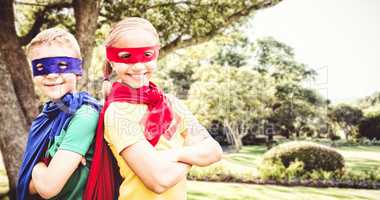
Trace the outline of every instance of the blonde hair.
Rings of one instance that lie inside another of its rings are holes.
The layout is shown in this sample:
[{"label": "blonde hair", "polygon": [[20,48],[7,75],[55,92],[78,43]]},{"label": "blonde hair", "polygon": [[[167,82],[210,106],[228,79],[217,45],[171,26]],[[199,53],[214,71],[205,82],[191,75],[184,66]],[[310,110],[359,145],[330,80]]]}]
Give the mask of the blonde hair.
[{"label": "blonde hair", "polygon": [[35,36],[27,46],[26,49],[26,53],[27,57],[30,57],[30,55],[34,48],[44,45],[62,45],[71,49],[74,51],[77,58],[81,58],[80,46],[74,36],[70,33],[62,28],[54,27],[55,28],[50,28],[42,31]]},{"label": "blonde hair", "polygon": [[[135,30],[144,30],[152,34],[152,35],[156,41],[156,44],[160,45],[159,44],[159,36],[156,29],[154,27],[149,21],[143,18],[135,17],[128,17],[114,25],[105,40],[105,44],[103,44],[107,47],[111,46],[122,37],[126,35],[127,35],[128,31]],[[111,85],[109,81],[112,71],[112,69],[110,63],[106,60],[103,67],[103,73],[104,77],[103,90],[105,97],[109,94],[110,89],[110,85]]]},{"label": "blonde hair", "polygon": [[115,24],[112,28],[105,41],[105,46],[112,46],[112,44],[125,35],[128,31],[133,30],[144,30],[152,34],[158,45],[159,43],[159,37],[157,32],[153,25],[147,20],[143,18],[135,17],[128,17]]}]

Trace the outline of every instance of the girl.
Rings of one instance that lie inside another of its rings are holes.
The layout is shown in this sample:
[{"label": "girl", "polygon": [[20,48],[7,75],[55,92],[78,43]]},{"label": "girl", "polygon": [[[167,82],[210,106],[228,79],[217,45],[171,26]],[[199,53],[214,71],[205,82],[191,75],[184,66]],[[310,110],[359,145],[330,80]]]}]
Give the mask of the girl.
[{"label": "girl", "polygon": [[[104,163],[105,149],[104,144],[100,145],[102,136],[108,144],[118,164],[122,178],[122,183],[119,190],[119,199],[123,200],[144,199],[173,199],[177,200],[186,199],[186,175],[191,165],[206,166],[220,160],[222,153],[220,146],[198,122],[191,113],[177,98],[165,94],[150,80],[157,67],[157,59],[159,52],[159,40],[157,32],[150,22],[141,18],[126,18],[115,25],[106,39],[106,61],[104,79],[108,80],[112,71],[116,73],[117,79],[110,90],[100,117],[97,135],[97,146],[102,147],[98,149],[101,153],[95,152],[94,163],[100,160]],[[88,187],[96,188],[95,183],[101,181],[95,168],[90,174]],[[87,198],[89,199],[98,198],[95,194]],[[96,156],[102,153],[104,156]]]}]

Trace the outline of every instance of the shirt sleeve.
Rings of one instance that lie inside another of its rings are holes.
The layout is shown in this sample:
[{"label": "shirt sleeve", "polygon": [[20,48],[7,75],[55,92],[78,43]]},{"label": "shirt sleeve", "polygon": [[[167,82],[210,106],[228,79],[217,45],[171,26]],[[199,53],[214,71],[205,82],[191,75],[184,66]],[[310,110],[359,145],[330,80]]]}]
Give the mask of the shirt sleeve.
[{"label": "shirt sleeve", "polygon": [[89,105],[82,105],[77,111],[74,116],[70,122],[65,135],[59,149],[66,150],[78,153],[84,157],[89,148],[93,141],[96,131],[99,114],[94,108]]},{"label": "shirt sleeve", "polygon": [[145,130],[144,126],[140,122],[145,112],[145,108],[140,105],[125,103],[112,103],[106,111],[104,124],[105,128],[105,139],[109,144],[114,146],[116,150],[119,154],[126,148],[140,141],[145,140],[144,130]]},{"label": "shirt sleeve", "polygon": [[170,98],[171,105],[173,109],[177,114],[181,116],[181,118],[182,122],[180,126],[180,130],[179,130],[183,136],[185,140],[185,145],[191,145],[199,142],[209,137],[211,137],[205,127],[199,123],[195,116],[194,116],[184,103],[174,96],[170,95],[171,96],[168,95],[169,100]]}]

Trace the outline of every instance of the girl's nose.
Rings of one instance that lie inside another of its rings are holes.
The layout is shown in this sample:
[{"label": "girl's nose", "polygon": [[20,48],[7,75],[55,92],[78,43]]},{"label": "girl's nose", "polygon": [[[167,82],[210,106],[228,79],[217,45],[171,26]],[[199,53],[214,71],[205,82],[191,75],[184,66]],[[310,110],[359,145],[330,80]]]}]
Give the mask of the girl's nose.
[{"label": "girl's nose", "polygon": [[145,66],[144,63],[138,62],[140,63],[136,63],[132,66],[132,70],[135,71],[139,71],[144,70]]}]

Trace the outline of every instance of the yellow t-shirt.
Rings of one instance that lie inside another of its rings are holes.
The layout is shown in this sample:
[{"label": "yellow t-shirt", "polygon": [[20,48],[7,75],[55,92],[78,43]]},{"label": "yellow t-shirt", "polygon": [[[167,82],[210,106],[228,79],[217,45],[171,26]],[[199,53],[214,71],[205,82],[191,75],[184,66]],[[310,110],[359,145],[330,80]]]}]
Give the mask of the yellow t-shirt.
[{"label": "yellow t-shirt", "polygon": [[[145,141],[144,131],[143,118],[147,111],[147,106],[143,104],[133,104],[125,102],[112,102],[109,106],[105,114],[105,122],[104,136],[111,149],[113,154],[116,158],[118,164],[120,168],[120,173],[123,179],[119,192],[119,200],[186,200],[186,178],[185,178],[162,194],[158,194],[148,189],[134,172],[129,167],[120,155],[121,151],[127,147],[144,139]],[[174,118],[167,132],[165,132],[166,136],[162,135],[155,147],[158,150],[162,150],[180,147],[184,145],[188,124],[195,119],[187,109],[178,99],[173,96],[167,96],[170,104],[174,112]]]}]

